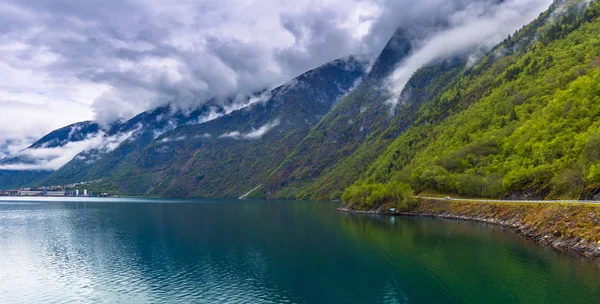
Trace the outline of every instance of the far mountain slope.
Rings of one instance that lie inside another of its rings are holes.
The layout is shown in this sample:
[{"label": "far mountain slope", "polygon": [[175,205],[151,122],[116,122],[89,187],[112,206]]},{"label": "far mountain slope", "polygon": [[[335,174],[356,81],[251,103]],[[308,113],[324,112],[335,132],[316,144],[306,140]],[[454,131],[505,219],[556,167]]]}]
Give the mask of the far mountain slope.
[{"label": "far mountain slope", "polygon": [[71,157],[82,150],[78,147],[85,141],[95,137],[100,136],[100,127],[96,122],[86,121],[73,124],[56,130],[48,134],[24,150],[12,156],[0,160],[0,189],[9,189],[29,185],[51,174],[53,170],[59,167],[57,163],[61,162],[61,158],[66,153],[74,153]]},{"label": "far mountain slope", "polygon": [[190,112],[174,111],[168,105],[159,107],[150,111],[144,112],[124,122],[112,125],[104,134],[105,145],[93,146],[83,151],[55,172],[42,179],[36,181],[35,185],[59,185],[82,181],[102,179],[113,175],[129,165],[122,161],[131,154],[137,155],[152,141],[164,133],[174,129],[180,125],[201,123],[216,115],[223,115],[225,110],[216,103],[210,101],[204,105]]},{"label": "far mountain slope", "polygon": [[46,135],[36,142],[31,145],[28,149],[49,148],[64,146],[70,142],[76,142],[83,141],[91,135],[96,134],[100,131],[100,127],[97,123],[90,121],[84,121],[67,126],[56,130]]},{"label": "far mountain slope", "polygon": [[[127,194],[178,197],[196,196],[209,197],[237,197],[261,184],[264,179],[305,136],[309,131],[334,105],[341,98],[357,84],[365,74],[366,63],[352,57],[329,63],[306,73],[264,95],[265,100],[205,123],[193,125],[182,125],[162,135],[134,153],[125,153],[130,144],[123,145],[98,162],[111,168],[92,166],[85,178],[90,178],[103,175],[106,181],[105,186]],[[71,174],[65,170],[60,170],[57,174]],[[88,175],[95,171],[100,175]]]}]

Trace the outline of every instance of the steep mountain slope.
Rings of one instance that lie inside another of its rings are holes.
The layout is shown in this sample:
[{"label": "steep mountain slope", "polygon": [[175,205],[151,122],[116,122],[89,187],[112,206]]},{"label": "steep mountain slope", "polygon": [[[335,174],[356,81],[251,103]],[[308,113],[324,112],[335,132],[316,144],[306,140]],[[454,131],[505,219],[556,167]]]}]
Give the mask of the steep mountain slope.
[{"label": "steep mountain slope", "polygon": [[89,138],[89,137],[97,135],[100,131],[100,127],[96,122],[86,121],[73,124],[53,131],[31,145],[27,148],[12,156],[0,160],[0,167],[10,167],[10,165],[23,164],[21,165],[36,164],[41,160],[45,160],[43,156],[36,155],[35,151],[38,151],[42,149],[48,149],[64,147],[69,144],[81,142]]},{"label": "steep mountain slope", "polygon": [[[68,145],[76,144],[98,135],[101,130],[98,124],[90,121],[86,121],[67,126],[56,130],[48,134],[24,150],[12,156],[0,160],[0,189],[9,189],[28,185],[51,174],[52,162],[61,156],[57,150]],[[32,168],[40,168],[37,170],[32,170]],[[52,154],[53,150],[58,152]]]},{"label": "steep mountain slope", "polygon": [[[332,108],[334,104],[357,84],[365,73],[367,63],[351,57],[327,64],[300,76],[290,82],[263,95],[263,101],[213,120],[200,124],[181,124],[176,128],[155,139],[146,133],[135,136],[135,140],[129,141],[83,170],[79,170],[83,161],[76,160],[46,179],[44,183],[57,182],[74,176],[78,179],[105,179],[105,187],[129,194],[140,195],[237,197],[260,184],[266,176],[297,144],[320,119]],[[76,172],[86,172],[82,176]]]},{"label": "steep mountain slope", "polygon": [[417,122],[395,140],[364,176],[363,182],[408,181],[416,191],[425,190],[479,197],[576,198],[600,183],[600,69],[600,3],[585,1],[557,1],[551,8],[531,24],[500,45],[479,65],[462,73],[455,83],[438,98],[429,101],[419,110]]},{"label": "steep mountain slope", "polygon": [[[390,102],[393,97],[386,87],[386,79],[398,64],[402,62],[411,51],[411,43],[400,28],[390,40],[373,65],[370,72],[362,83],[336,106],[308,135],[270,176],[261,188],[252,194],[256,197],[276,197],[292,199],[330,199],[339,198],[343,189],[353,183],[369,164],[400,132],[408,127],[414,119],[413,115],[424,100],[437,93],[453,75],[457,73],[464,60],[457,58],[444,59],[423,69],[422,73],[413,77],[401,97],[401,102],[394,108]],[[439,85],[431,86],[434,82]]]},{"label": "steep mountain slope", "polygon": [[84,140],[91,135],[96,134],[100,131],[100,127],[97,123],[90,121],[84,121],[67,126],[56,130],[46,135],[36,142],[31,145],[28,149],[51,148],[64,146],[70,142],[78,142]]},{"label": "steep mountain slope", "polygon": [[213,116],[225,114],[223,108],[214,101],[210,101],[204,105],[190,112],[173,111],[169,106],[163,106],[140,114],[124,122],[115,124],[104,133],[106,144],[98,147],[92,147],[83,151],[55,172],[35,182],[36,185],[57,185],[75,182],[102,179],[111,176],[130,165],[121,161],[131,154],[138,155],[150,142],[162,134],[174,129],[180,125],[201,123]]}]

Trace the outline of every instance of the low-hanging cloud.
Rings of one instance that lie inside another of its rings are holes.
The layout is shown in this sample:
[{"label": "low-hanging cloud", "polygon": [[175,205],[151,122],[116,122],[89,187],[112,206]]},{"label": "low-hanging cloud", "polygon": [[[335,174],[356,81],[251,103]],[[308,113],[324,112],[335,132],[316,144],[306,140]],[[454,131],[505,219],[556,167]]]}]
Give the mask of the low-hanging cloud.
[{"label": "low-hanging cloud", "polygon": [[114,150],[125,141],[131,138],[139,130],[141,126],[136,129],[126,133],[120,133],[110,136],[101,131],[97,133],[90,135],[84,140],[73,142],[69,142],[62,146],[49,148],[32,148],[23,150],[16,154],[16,159],[22,159],[27,160],[0,165],[0,170],[28,170],[51,171],[57,170],[78,156],[81,160],[92,161],[80,153],[84,152],[91,152],[103,154]]},{"label": "low-hanging cloud", "polygon": [[553,0],[507,0],[491,7],[489,3],[482,2],[470,4],[462,10],[457,11],[449,17],[450,25],[447,29],[437,32],[423,40],[423,42],[407,59],[403,61],[389,77],[387,82],[389,89],[393,96],[389,101],[393,113],[400,99],[400,95],[413,73],[423,66],[433,61],[454,56],[475,50],[489,50],[511,34],[537,17],[539,13],[548,8]]},{"label": "low-hanging cloud", "polygon": [[[0,0],[0,74],[4,75],[0,88],[0,147],[8,145],[0,153],[11,154],[52,130],[77,121],[94,119],[102,123],[109,123],[117,119],[127,119],[140,112],[169,103],[176,109],[186,110],[194,108],[210,99],[235,102],[226,106],[237,107],[235,95],[245,96],[279,85],[301,73],[337,58],[360,54],[376,55],[398,27],[403,27],[415,37],[428,37],[454,21],[447,18],[475,3],[499,2],[492,0],[334,0],[282,1],[236,0],[217,1],[153,0],[140,2],[136,0],[91,0],[83,2],[76,0]],[[531,10],[533,15],[542,11],[537,7],[522,7]],[[513,26],[499,23],[498,27]]]},{"label": "low-hanging cloud", "polygon": [[229,132],[221,135],[220,134],[219,138],[225,138],[242,139],[251,140],[260,138],[280,124],[280,119],[275,120],[257,129],[252,129],[252,131],[246,133],[242,133],[238,131]]},{"label": "low-hanging cloud", "polygon": [[163,143],[174,142],[187,140],[185,139],[187,138],[184,134],[183,136],[179,136],[174,138],[168,137],[161,139],[160,142]]}]

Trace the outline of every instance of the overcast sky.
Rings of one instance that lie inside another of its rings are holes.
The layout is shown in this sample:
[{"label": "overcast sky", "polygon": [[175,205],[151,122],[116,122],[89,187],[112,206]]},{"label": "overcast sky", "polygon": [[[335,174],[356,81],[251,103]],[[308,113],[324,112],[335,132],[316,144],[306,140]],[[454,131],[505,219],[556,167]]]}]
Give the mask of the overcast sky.
[{"label": "overcast sky", "polygon": [[[171,103],[182,109],[192,108],[210,97],[245,94],[261,88],[272,87],[331,60],[353,54],[377,54],[398,26],[425,32],[458,20],[469,20],[470,14],[485,15],[500,7],[487,5],[491,0],[291,0],[143,0],[0,0],[0,111],[0,154],[15,152],[52,130],[77,121],[93,119],[103,122],[129,117],[158,105]],[[511,31],[526,23],[548,6],[551,0],[506,0],[518,4],[515,18],[505,21]],[[486,26],[497,27],[503,25],[495,23]],[[487,29],[498,35],[504,32]]]}]

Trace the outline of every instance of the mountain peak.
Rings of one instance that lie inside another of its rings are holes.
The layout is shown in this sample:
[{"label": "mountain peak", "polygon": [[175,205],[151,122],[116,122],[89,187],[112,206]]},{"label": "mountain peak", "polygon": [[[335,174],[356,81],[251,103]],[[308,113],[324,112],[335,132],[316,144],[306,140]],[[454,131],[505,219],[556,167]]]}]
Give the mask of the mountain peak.
[{"label": "mountain peak", "polygon": [[78,122],[56,130],[48,134],[28,147],[28,149],[49,148],[61,147],[70,142],[76,142],[84,140],[91,134],[99,133],[100,127],[97,123],[90,121],[84,121],[82,122]]},{"label": "mountain peak", "polygon": [[394,70],[398,63],[402,61],[412,50],[412,45],[405,30],[401,28],[398,28],[389,40],[373,64],[369,75],[369,79],[381,79],[389,75]]}]

